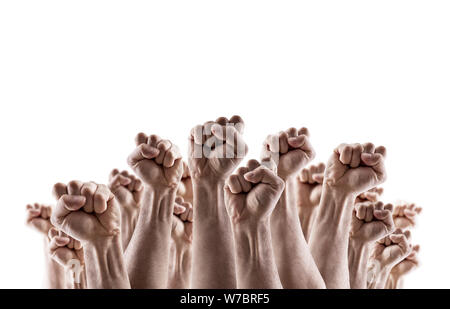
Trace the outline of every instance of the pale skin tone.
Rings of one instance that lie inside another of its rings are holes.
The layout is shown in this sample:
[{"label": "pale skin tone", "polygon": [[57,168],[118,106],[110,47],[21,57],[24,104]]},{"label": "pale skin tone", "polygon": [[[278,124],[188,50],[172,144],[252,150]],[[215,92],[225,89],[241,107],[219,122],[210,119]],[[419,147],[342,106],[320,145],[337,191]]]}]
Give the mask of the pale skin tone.
[{"label": "pale skin tone", "polygon": [[65,269],[67,275],[67,279],[75,289],[86,289],[86,276],[83,249],[80,242],[72,238],[63,232],[53,228],[51,228],[48,234],[50,240],[49,249],[50,257]]},{"label": "pale skin tone", "polygon": [[46,281],[45,284],[47,288],[54,289],[60,289],[67,288],[65,272],[63,268],[57,262],[52,259],[48,253],[49,240],[48,235],[49,230],[53,227],[50,221],[51,211],[52,211],[51,206],[34,203],[26,206],[26,224],[31,228],[43,236],[44,240],[45,252]]},{"label": "pale skin tone", "polygon": [[311,165],[305,168],[303,168],[297,178],[297,202],[300,221],[304,236],[308,242],[317,211],[319,206],[325,167],[324,162],[316,165]]},{"label": "pale skin tone", "polygon": [[225,182],[242,160],[248,150],[246,145],[242,138],[244,124],[242,119],[238,116],[234,116],[229,119],[221,117],[215,121],[211,121],[193,128],[189,137],[189,155],[188,162],[193,188],[193,205],[195,221],[193,240],[193,255],[192,288],[236,288],[235,250],[230,221],[224,204],[224,188]]},{"label": "pale skin tone", "polygon": [[409,255],[412,253],[412,247],[410,243],[410,232],[396,229],[393,233],[381,240],[376,242],[372,255],[372,262],[378,270],[374,272],[374,278],[369,278],[370,283],[368,288],[379,289],[384,289],[392,269]]},{"label": "pale skin tone", "polygon": [[342,144],[335,149],[327,164],[319,209],[309,242],[311,251],[328,288],[350,288],[348,261],[348,248],[352,214],[356,197],[360,194],[386,181],[386,174],[384,162],[387,150],[382,146],[376,147],[371,143],[363,144]]},{"label": "pale skin tone", "polygon": [[120,207],[121,215],[121,224],[122,246],[125,252],[127,248],[134,231],[136,225],[143,196],[143,187],[142,182],[133,175],[125,171],[120,171],[115,169],[110,173],[108,186],[115,197]]},{"label": "pale skin tone", "polygon": [[365,202],[356,204],[353,212],[349,243],[349,261],[350,285],[352,289],[363,289],[367,288],[367,267],[370,254],[371,246],[374,242],[383,238],[393,232],[395,228],[392,216],[393,207],[391,203],[385,205],[381,202]]},{"label": "pale skin tone", "polygon": [[136,138],[136,148],[128,158],[128,163],[143,184],[143,200],[136,226],[125,255],[126,263],[132,288],[166,288],[168,283],[169,257],[174,205],[177,191],[183,172],[183,166],[180,154],[177,147],[168,140],[163,139],[156,135],[147,136],[143,133],[139,133]]},{"label": "pale skin tone", "polygon": [[193,190],[192,181],[187,163],[183,161],[183,174],[181,180],[181,181],[178,187],[177,196],[180,196],[184,201],[190,203],[192,206],[193,202]]},{"label": "pale skin tone", "polygon": [[74,239],[78,240],[83,248],[87,283],[88,288],[115,288],[120,289],[131,288],[125,266],[122,247],[120,223],[121,218],[119,206],[114,196],[106,185],[102,185],[91,182],[70,181],[67,185],[59,183],[54,186],[53,192],[57,200],[57,204],[51,216],[51,222],[56,228]]},{"label": "pale skin tone", "polygon": [[284,181],[265,166],[260,166],[257,160],[250,160],[246,167],[239,168],[236,174],[230,176],[225,186],[225,197],[227,210],[232,222],[232,228],[235,242],[237,270],[237,288],[248,289],[278,289],[282,287],[274,257],[270,229],[270,217],[284,189]]},{"label": "pale skin tone", "polygon": [[410,229],[416,226],[417,220],[417,216],[422,212],[422,208],[414,204],[415,203],[410,204],[404,203],[399,205],[395,206],[393,215],[395,224],[397,228],[404,229]]},{"label": "pale skin tone", "polygon": [[412,247],[412,252],[403,260],[392,268],[386,287],[388,289],[399,289],[403,287],[403,280],[406,275],[417,269],[419,265],[418,254],[420,250],[420,245],[416,245]]},{"label": "pale skin tone", "polygon": [[183,198],[177,197],[175,201],[174,210],[174,216],[172,222],[170,257],[169,271],[168,288],[177,289],[186,289],[190,288],[192,267],[192,250],[193,228],[193,209],[191,203],[185,202]]},{"label": "pale skin tone", "polygon": [[271,217],[271,232],[274,250],[278,271],[283,287],[293,289],[302,288],[325,288],[325,284],[312,256],[302,230],[298,215],[296,196],[297,176],[301,169],[315,157],[315,153],[310,143],[308,130],[304,128],[299,129],[291,128],[276,135],[271,135],[266,139],[262,153],[263,160],[269,160],[275,164],[277,168],[278,175],[285,183],[285,188]]}]

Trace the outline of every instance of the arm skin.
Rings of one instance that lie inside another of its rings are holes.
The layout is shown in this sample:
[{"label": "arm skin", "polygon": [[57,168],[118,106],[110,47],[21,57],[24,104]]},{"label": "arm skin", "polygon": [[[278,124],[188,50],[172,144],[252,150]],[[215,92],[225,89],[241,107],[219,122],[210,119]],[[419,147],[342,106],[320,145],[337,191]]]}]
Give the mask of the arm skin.
[{"label": "arm skin", "polygon": [[146,186],[144,190],[144,199],[136,227],[125,254],[125,258],[132,288],[166,288],[168,282],[169,256],[173,207],[176,196],[176,188],[155,189],[150,186]]},{"label": "arm skin", "polygon": [[316,221],[314,225],[310,240],[311,252],[324,279],[328,288],[350,288],[349,280],[348,257],[348,251],[350,224],[353,206],[356,196],[351,194],[344,194],[324,184],[319,209]]},{"label": "arm skin", "polygon": [[367,289],[367,270],[370,253],[370,246],[360,241],[354,239],[350,237],[348,251],[349,262],[350,284],[351,289]]},{"label": "arm skin", "polygon": [[224,196],[224,187],[225,181],[221,180],[214,181],[207,179],[199,179],[193,181],[194,198],[194,214],[193,253],[192,288],[236,288],[235,262],[233,237],[230,220],[225,207]]},{"label": "arm skin", "polygon": [[48,244],[49,246],[47,237],[44,241],[45,259],[45,267],[47,275],[45,284],[46,288],[51,289],[62,289],[71,288],[70,283],[66,281],[66,276],[64,268],[51,258],[50,254],[49,256]]},{"label": "arm skin", "polygon": [[238,279],[238,289],[281,289],[282,287],[279,277],[272,247],[270,228],[270,221],[266,220],[265,222],[261,222],[255,227],[237,225],[233,228],[236,250],[236,259]]},{"label": "arm skin", "polygon": [[168,289],[188,289],[190,288],[192,269],[192,248],[176,248],[174,244],[171,249],[171,260],[169,273]]},{"label": "arm skin", "polygon": [[83,243],[85,258],[87,284],[90,289],[129,289],[130,285],[125,267],[122,250],[121,239],[120,234],[97,242],[87,242]]},{"label": "arm skin", "polygon": [[294,178],[288,178],[286,181],[286,188],[281,197],[272,215],[271,222],[272,237],[275,256],[277,262],[278,270],[284,288],[296,289],[315,288],[325,288],[325,284],[312,256],[304,236],[298,216],[297,208],[294,199],[296,187]]}]

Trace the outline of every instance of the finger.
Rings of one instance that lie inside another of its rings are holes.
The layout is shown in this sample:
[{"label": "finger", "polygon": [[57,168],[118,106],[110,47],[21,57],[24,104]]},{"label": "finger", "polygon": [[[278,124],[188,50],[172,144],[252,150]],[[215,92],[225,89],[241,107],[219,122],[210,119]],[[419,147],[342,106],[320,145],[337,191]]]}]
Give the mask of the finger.
[{"label": "finger", "polygon": [[166,153],[172,146],[171,142],[168,140],[162,140],[158,143],[157,148],[159,150],[159,154],[158,155],[155,159],[155,162],[158,164],[162,164],[164,160]]},{"label": "finger", "polygon": [[244,175],[250,170],[246,167],[242,167],[237,170],[238,181],[239,180],[241,187],[244,192],[248,192],[251,190],[252,186],[249,182],[245,180]]},{"label": "finger", "polygon": [[303,183],[308,183],[309,175],[309,170],[307,168],[303,168],[300,173],[300,181]]},{"label": "finger", "polygon": [[353,145],[351,161],[350,162],[350,166],[353,168],[359,167],[361,159],[361,154],[363,151],[363,146],[359,144],[354,144],[356,145]]},{"label": "finger", "polygon": [[292,127],[290,128],[289,128],[286,132],[289,138],[290,137],[294,137],[298,136],[298,130],[296,128]]},{"label": "finger", "polygon": [[164,157],[163,164],[163,166],[169,168],[173,166],[176,160],[181,159],[182,157],[180,152],[177,146],[173,145],[172,145],[171,149],[169,149],[166,153]]},{"label": "finger", "polygon": [[149,145],[145,144],[139,144],[141,145],[137,146],[129,156],[127,160],[128,164],[132,167],[142,160],[147,159],[153,159],[157,157],[160,153],[159,150]]},{"label": "finger", "polygon": [[252,171],[245,174],[244,177],[246,180],[252,183],[256,184],[261,182],[269,185],[274,188],[279,189],[284,189],[284,184],[283,180],[270,170],[263,166],[261,166],[256,169]]},{"label": "finger", "polygon": [[244,120],[239,116],[237,115],[235,115],[230,118],[229,123],[233,124],[233,125],[237,131],[241,134],[243,134],[245,126]]},{"label": "finger", "polygon": [[117,169],[113,169],[110,173],[109,178],[110,182],[112,178],[118,174],[119,174],[119,170]]},{"label": "finger", "polygon": [[67,194],[67,187],[65,184],[61,183],[56,183],[53,187],[52,193],[56,200],[59,200],[62,195]]},{"label": "finger", "polygon": [[231,175],[228,179],[228,186],[230,190],[233,194],[237,194],[242,192],[243,191],[241,186],[237,175]]},{"label": "finger", "polygon": [[350,164],[352,156],[352,148],[350,145],[344,144],[338,148],[339,159],[341,163],[346,165]]},{"label": "finger", "polygon": [[298,132],[298,136],[303,135],[307,136],[308,138],[310,135],[309,130],[305,127],[303,127],[299,129]]},{"label": "finger", "polygon": [[81,181],[70,181],[67,186],[67,190],[69,195],[81,195],[81,188],[83,184]]},{"label": "finger", "polygon": [[248,161],[247,164],[248,171],[251,171],[259,167],[260,165],[260,164],[257,160],[253,159],[252,159]]},{"label": "finger", "polygon": [[279,137],[280,153],[283,154],[287,153],[289,149],[288,140],[288,134],[285,132],[280,132]]},{"label": "finger", "polygon": [[220,125],[224,126],[225,125],[229,122],[227,118],[225,117],[221,117],[217,118],[215,122],[219,124]]},{"label": "finger", "polygon": [[95,212],[99,214],[104,213],[107,209],[107,205],[108,201],[112,198],[112,195],[109,189],[104,185],[97,185],[97,188],[94,194],[93,201],[94,203],[93,207]]},{"label": "finger", "polygon": [[120,174],[116,174],[118,175],[113,176],[109,185],[110,188],[114,190],[121,186],[126,186],[130,184],[131,183],[131,179],[124,176]]},{"label": "finger", "polygon": [[148,138],[148,136],[144,133],[141,132],[137,134],[135,138],[135,142],[136,146],[138,146],[142,144],[147,144]]},{"label": "finger", "polygon": [[318,174],[320,173],[317,173],[312,175],[312,179],[316,182],[320,184],[323,184],[324,178],[324,174],[322,173]]},{"label": "finger", "polygon": [[387,154],[386,148],[383,146],[379,146],[375,149],[375,153],[377,153],[383,156],[384,157],[386,157],[386,152]]},{"label": "finger", "polygon": [[97,188],[96,184],[92,182],[88,182],[83,184],[83,186],[81,190],[81,195],[85,197],[85,204],[83,208],[84,211],[88,213],[92,213],[94,210],[94,195]]},{"label": "finger", "polygon": [[366,209],[367,209],[366,205],[362,203],[355,204],[356,216],[359,220],[364,220],[366,216]]},{"label": "finger", "polygon": [[56,205],[55,209],[52,214],[51,220],[52,224],[57,225],[57,226],[61,224],[66,216],[71,212],[79,210],[80,208],[84,206],[86,200],[84,196],[70,195],[63,195],[58,201]]},{"label": "finger", "polygon": [[366,153],[374,153],[375,149],[375,145],[372,143],[366,143],[364,144],[363,145],[364,149],[363,152]]}]

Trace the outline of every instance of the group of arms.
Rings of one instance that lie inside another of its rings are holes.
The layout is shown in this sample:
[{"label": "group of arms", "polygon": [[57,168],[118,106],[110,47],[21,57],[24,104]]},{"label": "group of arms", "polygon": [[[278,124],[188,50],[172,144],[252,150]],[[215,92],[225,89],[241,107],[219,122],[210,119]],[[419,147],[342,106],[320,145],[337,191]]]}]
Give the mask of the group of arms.
[{"label": "group of arms", "polygon": [[243,135],[244,122],[238,115],[229,119],[222,117],[195,127],[190,131],[188,157],[184,162],[177,146],[159,136],[140,133],[135,137],[136,146],[128,158],[128,163],[133,172],[112,170],[107,185],[90,182],[73,181],[54,185],[53,194],[57,202],[53,207],[40,204],[27,204],[27,223],[44,235],[49,288],[262,288],[314,289],[319,288],[399,288],[405,275],[418,266],[417,254],[420,247],[411,245],[411,230],[421,209],[413,205],[391,205],[379,201],[383,189],[378,186],[386,180],[385,162],[386,148],[370,144],[342,144],[335,149],[327,164],[308,165],[315,157],[308,130],[293,128],[268,136],[264,142],[260,160],[242,162],[248,151]]}]

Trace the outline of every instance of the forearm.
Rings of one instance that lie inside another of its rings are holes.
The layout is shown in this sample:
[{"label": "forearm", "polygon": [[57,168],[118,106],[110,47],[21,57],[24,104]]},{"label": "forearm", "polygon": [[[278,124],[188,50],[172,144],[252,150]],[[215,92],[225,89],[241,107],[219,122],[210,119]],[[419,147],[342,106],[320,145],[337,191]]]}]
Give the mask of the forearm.
[{"label": "forearm", "polygon": [[312,254],[325,282],[327,288],[350,288],[349,278],[348,255],[348,247],[350,226],[351,214],[355,197],[351,195],[344,195],[336,190],[331,190],[324,185],[324,189],[319,207],[319,211],[313,228],[309,244],[310,244]]},{"label": "forearm", "polygon": [[167,288],[169,256],[173,207],[176,193],[176,189],[171,189],[164,193],[156,192],[150,188],[145,188],[144,204],[141,209],[136,227],[125,254],[127,268],[130,278],[130,283],[133,288]]},{"label": "forearm", "polygon": [[45,263],[46,276],[45,281],[45,287],[49,289],[64,289],[71,288],[70,285],[66,280],[66,276],[64,268],[54,260],[52,258],[49,253],[48,245],[48,241],[46,238],[44,241]]},{"label": "forearm", "polygon": [[349,241],[349,247],[348,251],[349,265],[350,287],[353,289],[367,289],[367,272],[368,262],[370,251],[369,245],[357,240],[350,238]]},{"label": "forearm", "polygon": [[387,266],[382,266],[382,267],[376,278],[376,279],[372,288],[375,289],[383,289],[385,288],[391,271],[391,267]]},{"label": "forearm", "polygon": [[403,280],[402,276],[398,276],[394,274],[391,273],[388,278],[385,288],[386,289],[402,289],[403,287]]},{"label": "forearm", "polygon": [[101,242],[87,242],[83,243],[85,259],[87,286],[91,289],[122,289],[131,288],[126,270],[123,255],[120,235],[116,235]]},{"label": "forearm", "polygon": [[189,289],[191,285],[192,263],[192,248],[185,248],[175,247],[171,255],[171,268],[169,272],[168,289]]},{"label": "forearm", "polygon": [[317,207],[303,207],[305,208],[300,208],[299,213],[299,218],[305,240],[308,242],[310,237],[314,222],[317,212]]},{"label": "forearm", "polygon": [[306,241],[298,218],[298,214],[295,203],[292,198],[294,187],[293,181],[289,180],[286,183],[286,188],[272,214],[271,221],[271,232],[275,257],[279,275],[284,288],[300,289],[309,288],[325,288],[325,285],[309,249],[308,245]]},{"label": "forearm", "polygon": [[224,204],[224,182],[212,183],[200,183],[196,182],[194,184],[194,216],[193,253],[192,288],[236,288],[234,245],[233,237],[230,220]]},{"label": "forearm", "polygon": [[259,224],[254,227],[246,227],[236,226],[233,230],[235,242],[236,252],[237,284],[237,288],[244,289],[278,289],[282,288],[281,282],[278,273],[273,252],[269,219],[267,222]]}]

